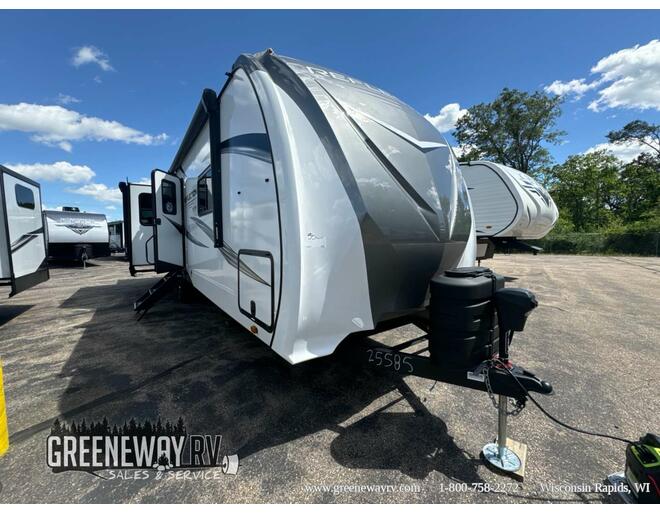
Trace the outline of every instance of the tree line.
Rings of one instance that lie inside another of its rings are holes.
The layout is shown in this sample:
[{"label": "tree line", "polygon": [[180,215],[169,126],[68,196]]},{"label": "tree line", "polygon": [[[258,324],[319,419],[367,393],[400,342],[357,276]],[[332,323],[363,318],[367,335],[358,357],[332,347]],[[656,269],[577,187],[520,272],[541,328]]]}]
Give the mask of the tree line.
[{"label": "tree line", "polygon": [[88,424],[84,418],[77,423],[73,421],[69,424],[62,422],[56,418],[51,429],[51,435],[66,436],[64,435],[87,436],[185,436],[187,433],[183,419],[180,416],[175,424],[168,421],[163,423],[160,416],[154,424],[149,420],[145,420],[144,423],[138,422],[133,418],[126,422],[121,427],[113,423],[112,428],[105,416],[101,422],[91,422]]},{"label": "tree line", "polygon": [[630,162],[624,162],[608,151],[597,151],[569,156],[563,163],[555,163],[546,146],[560,144],[565,133],[557,128],[557,121],[561,114],[562,98],[539,91],[531,93],[505,88],[493,102],[473,105],[458,122],[453,135],[463,152],[460,161],[483,159],[495,161],[517,169],[534,177],[546,186],[558,207],[561,216],[553,233],[580,232],[660,232],[660,126],[643,120],[635,120],[605,135],[610,144],[637,145],[644,151]]}]

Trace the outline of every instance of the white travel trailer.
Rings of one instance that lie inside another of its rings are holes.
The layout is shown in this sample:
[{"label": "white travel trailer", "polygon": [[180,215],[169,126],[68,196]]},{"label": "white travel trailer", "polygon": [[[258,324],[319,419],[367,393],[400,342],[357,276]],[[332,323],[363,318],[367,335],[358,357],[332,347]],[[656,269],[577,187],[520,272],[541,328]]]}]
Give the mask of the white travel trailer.
[{"label": "white travel trailer", "polygon": [[184,270],[195,287],[292,364],[330,354],[351,333],[374,329],[380,323],[405,316],[426,307],[429,279],[440,270],[475,263],[475,240],[468,194],[457,162],[443,137],[419,114],[389,94],[373,86],[329,70],[266,52],[258,56],[240,56],[219,96],[207,89],[169,170],[152,172],[152,189],[155,220],[153,239],[147,231],[135,245],[136,220],[140,194],[147,194],[143,185],[123,184],[125,207],[131,205],[123,218],[131,222],[131,266],[149,265],[151,258],[157,272]]},{"label": "white travel trailer", "polygon": [[124,242],[126,257],[129,262],[129,270],[132,276],[139,272],[149,272],[155,270],[154,250],[154,208],[151,184],[127,183],[121,182],[119,186],[123,196],[123,218],[125,238]]},{"label": "white travel trailer", "polygon": [[106,215],[82,212],[74,207],[64,207],[62,211],[49,210],[43,211],[47,226],[48,255],[50,259],[67,260],[76,260],[85,261],[93,258],[110,256],[109,241],[109,233]]},{"label": "white travel trailer", "polygon": [[[486,161],[461,162],[461,171],[468,188],[472,204],[475,221],[475,228],[480,248],[483,240],[488,239],[512,245],[519,240],[533,240],[540,239],[549,233],[558,219],[558,209],[549,194],[536,180],[524,173],[504,165]],[[482,251],[478,251],[478,256],[482,255]]]},{"label": "white travel trailer", "polygon": [[41,193],[39,184],[5,167],[0,165],[0,185],[2,206],[0,210],[0,285],[10,286],[12,296],[48,279],[49,273],[47,263],[46,244],[41,203]]},{"label": "white travel trailer", "polygon": [[114,252],[124,251],[124,232],[123,223],[122,219],[117,221],[112,221],[108,222],[109,238],[110,251]]},{"label": "white travel trailer", "polygon": [[[468,191],[458,163],[444,138],[424,117],[385,91],[338,72],[268,52],[238,57],[220,94],[207,88],[168,171],[153,170],[150,185],[121,183],[131,274],[148,268],[167,275],[135,302],[134,310],[143,313],[174,284],[185,280],[292,365],[334,353],[340,344],[365,364],[515,398],[523,403],[527,390],[547,394],[553,387],[517,366],[500,367],[495,362],[508,361],[508,343],[514,330],[519,332],[536,301],[529,291],[504,287],[504,279],[485,268],[476,268],[476,231]],[[430,356],[404,352],[420,338],[388,348],[362,336],[412,322],[428,331]]]}]

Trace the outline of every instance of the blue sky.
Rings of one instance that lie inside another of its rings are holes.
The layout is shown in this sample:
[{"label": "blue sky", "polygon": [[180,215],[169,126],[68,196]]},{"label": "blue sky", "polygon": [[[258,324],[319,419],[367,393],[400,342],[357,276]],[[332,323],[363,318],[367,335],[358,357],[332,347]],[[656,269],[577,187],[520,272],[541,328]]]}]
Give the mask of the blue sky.
[{"label": "blue sky", "polygon": [[[469,11],[399,12],[378,11],[332,12],[250,11],[61,11],[2,12],[3,31],[0,52],[0,162],[32,176],[41,182],[46,206],[76,205],[87,211],[103,212],[113,219],[121,217],[121,205],[116,186],[121,179],[139,180],[156,167],[167,168],[205,86],[219,90],[235,58],[242,52],[257,52],[271,46],[279,53],[337,69],[392,92],[447,131],[467,106],[493,99],[503,87],[531,90],[546,88],[565,95],[564,113],[558,126],[567,132],[563,145],[550,148],[557,162],[605,142],[605,133],[637,118],[660,123],[660,42],[660,11]],[[613,149],[629,158],[635,149]]]}]

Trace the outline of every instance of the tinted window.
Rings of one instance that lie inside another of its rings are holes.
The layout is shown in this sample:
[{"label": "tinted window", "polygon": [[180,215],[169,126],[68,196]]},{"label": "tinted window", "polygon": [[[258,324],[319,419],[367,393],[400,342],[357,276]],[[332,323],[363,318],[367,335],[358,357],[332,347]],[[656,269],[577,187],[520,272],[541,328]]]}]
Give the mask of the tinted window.
[{"label": "tinted window", "polygon": [[139,213],[140,224],[147,226],[153,225],[154,215],[153,210],[152,193],[141,193],[138,195]]},{"label": "tinted window", "polygon": [[197,194],[198,200],[198,215],[206,214],[213,211],[213,204],[212,181],[210,174],[208,174],[200,178],[198,182]]},{"label": "tinted window", "polygon": [[161,185],[162,197],[162,209],[164,214],[175,215],[177,211],[176,196],[176,187],[174,182],[167,180],[163,180]]},{"label": "tinted window", "polygon": [[21,207],[28,209],[35,209],[35,203],[34,194],[32,190],[26,187],[16,183],[15,188],[15,193],[17,204]]}]

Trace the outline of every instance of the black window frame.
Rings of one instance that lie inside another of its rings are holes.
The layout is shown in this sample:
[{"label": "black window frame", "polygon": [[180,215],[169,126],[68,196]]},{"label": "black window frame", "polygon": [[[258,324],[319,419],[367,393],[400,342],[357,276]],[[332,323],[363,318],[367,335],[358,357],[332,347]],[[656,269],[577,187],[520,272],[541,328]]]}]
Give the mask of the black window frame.
[{"label": "black window frame", "polygon": [[[19,207],[29,210],[34,210],[36,206],[34,191],[28,187],[25,186],[19,183],[17,183],[14,190],[15,194],[16,202]],[[27,193],[32,200],[27,201],[24,197],[22,198],[20,197]],[[26,193],[19,193],[19,191],[25,191]]]},{"label": "black window frame", "polygon": [[[153,193],[149,192],[138,193],[138,217],[140,225],[145,226],[153,226],[156,217],[155,212],[153,206]],[[149,207],[151,211],[152,215],[150,218],[151,222],[145,224],[144,219],[150,219],[142,216],[142,212],[144,208],[142,205],[141,198],[146,195],[146,196],[150,197],[149,202]]]},{"label": "black window frame", "polygon": [[[197,186],[197,212],[198,216],[205,215],[214,212],[213,195],[213,184],[212,177],[211,168],[210,166],[198,177]],[[206,208],[201,210],[200,205],[201,199],[200,190],[200,186],[202,182],[206,182],[205,190],[206,190],[205,194]],[[211,186],[211,196],[209,202],[209,195],[208,193],[209,189],[207,180],[209,181]]]},{"label": "black window frame", "polygon": [[[177,190],[176,185],[174,181],[167,179],[163,179],[161,183],[161,206],[163,214],[174,216],[178,213]],[[166,208],[166,201],[171,201],[174,208],[173,212],[168,212]],[[167,195],[166,194],[166,189],[168,190]]]}]

